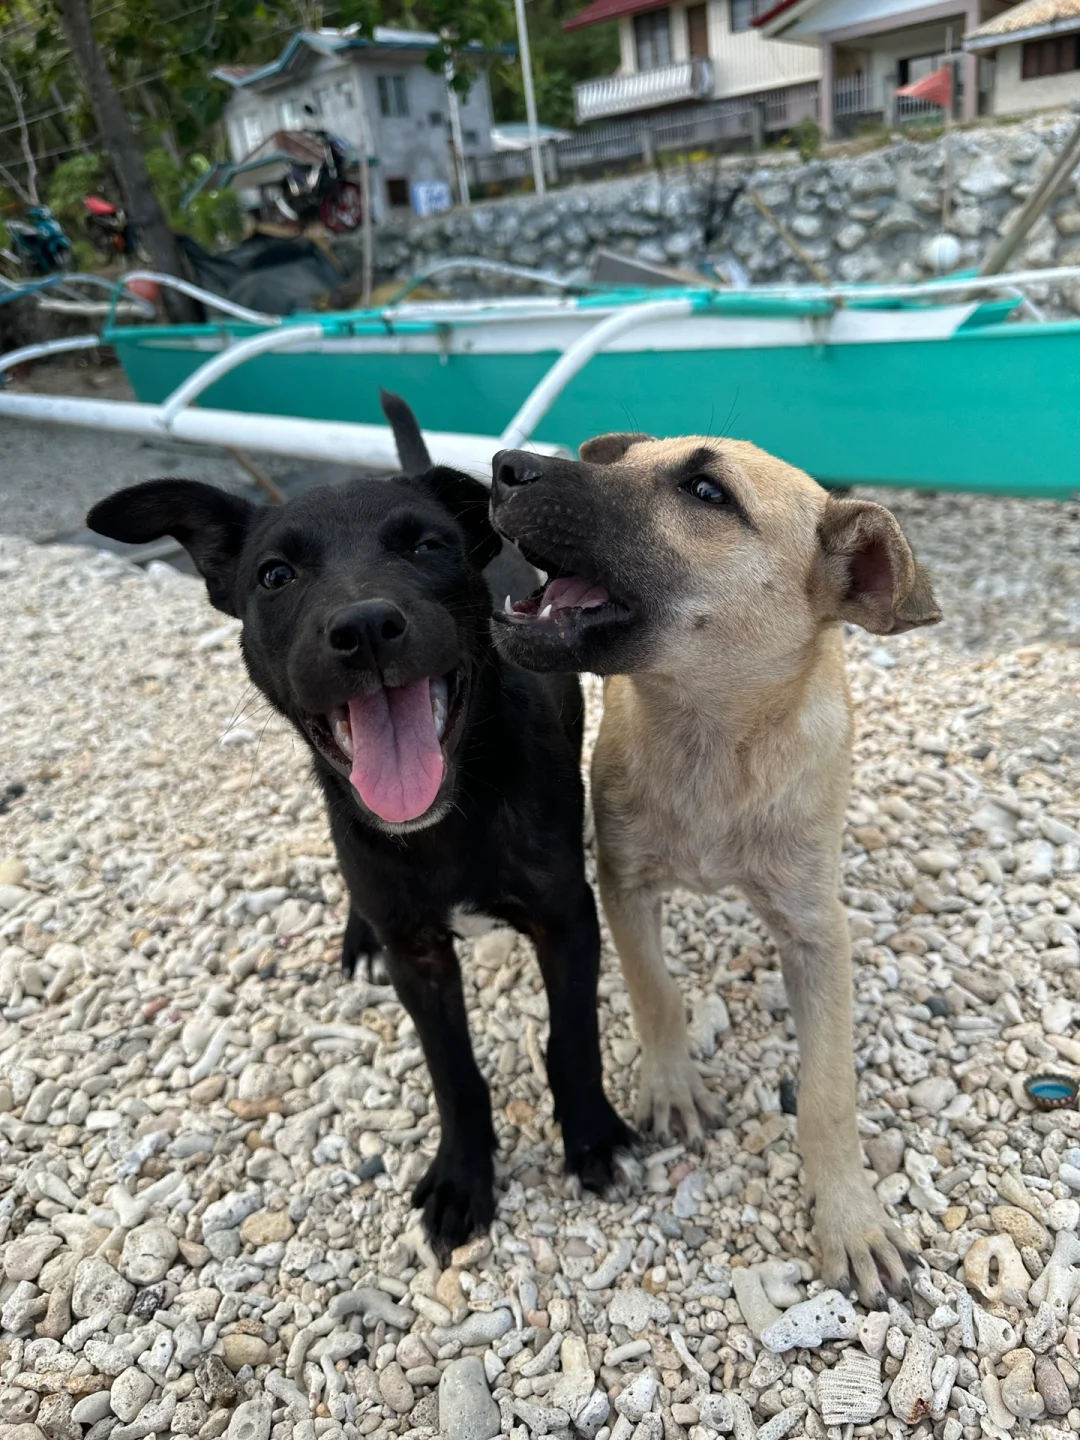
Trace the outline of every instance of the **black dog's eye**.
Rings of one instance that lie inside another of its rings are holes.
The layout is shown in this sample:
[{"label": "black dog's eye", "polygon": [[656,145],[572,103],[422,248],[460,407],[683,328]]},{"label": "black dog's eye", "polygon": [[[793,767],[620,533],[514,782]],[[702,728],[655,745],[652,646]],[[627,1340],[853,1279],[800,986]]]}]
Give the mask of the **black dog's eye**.
[{"label": "black dog's eye", "polygon": [[443,542],[433,537],[426,537],[417,541],[413,548],[413,554],[421,554],[433,552],[445,548]]},{"label": "black dog's eye", "polygon": [[706,475],[698,475],[693,477],[684,484],[683,488],[697,499],[705,503],[716,506],[730,505],[734,503],[731,495],[725,487],[717,481]]},{"label": "black dog's eye", "polygon": [[279,590],[291,583],[297,578],[297,574],[293,567],[286,562],[279,560],[273,560],[265,563],[259,570],[258,577],[260,585],[269,590]]}]

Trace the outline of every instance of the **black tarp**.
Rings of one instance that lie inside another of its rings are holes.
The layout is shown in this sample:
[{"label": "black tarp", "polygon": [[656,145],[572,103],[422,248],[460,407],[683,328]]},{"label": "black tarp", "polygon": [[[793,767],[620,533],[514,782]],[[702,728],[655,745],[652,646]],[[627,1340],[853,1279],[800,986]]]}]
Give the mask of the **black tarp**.
[{"label": "black tarp", "polygon": [[210,253],[185,234],[177,237],[198,285],[212,293],[255,310],[281,316],[324,307],[333,301],[345,278],[343,273],[318,245],[306,238],[284,238],[255,234],[230,251],[219,254]]}]

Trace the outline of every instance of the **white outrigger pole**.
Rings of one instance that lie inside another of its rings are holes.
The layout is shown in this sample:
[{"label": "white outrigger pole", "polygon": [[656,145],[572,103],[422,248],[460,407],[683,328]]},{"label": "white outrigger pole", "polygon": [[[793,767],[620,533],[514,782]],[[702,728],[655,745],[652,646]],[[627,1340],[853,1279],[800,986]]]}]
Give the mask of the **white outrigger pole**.
[{"label": "white outrigger pole", "polygon": [[[399,460],[394,436],[389,426],[325,421],[195,407],[195,400],[220,378],[255,356],[274,351],[308,347],[326,337],[320,324],[284,327],[279,317],[247,309],[202,290],[188,282],[153,272],[134,272],[124,280],[145,279],[172,286],[231,317],[267,327],[259,334],[235,341],[206,361],[159,405],[15,393],[0,388],[0,416],[230,448],[251,449],[309,461],[399,469]],[[490,479],[491,458],[505,444],[499,437],[425,431],[425,440],[433,460]],[[23,347],[0,356],[0,376],[21,363],[109,344],[100,336],[89,334]],[[566,454],[562,447],[534,442],[529,448],[546,455]]]}]

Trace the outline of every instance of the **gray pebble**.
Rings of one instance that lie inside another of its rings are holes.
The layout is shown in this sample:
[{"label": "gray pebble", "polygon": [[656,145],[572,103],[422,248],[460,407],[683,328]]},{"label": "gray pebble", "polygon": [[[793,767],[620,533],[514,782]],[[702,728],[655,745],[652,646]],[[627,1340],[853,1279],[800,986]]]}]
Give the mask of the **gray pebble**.
[{"label": "gray pebble", "polygon": [[123,1422],[133,1421],[150,1399],[155,1387],[152,1379],[134,1366],[130,1366],[117,1375],[109,1392],[110,1404],[113,1413]]},{"label": "gray pebble", "polygon": [[452,1361],[446,1367],[438,1384],[438,1419],[440,1434],[448,1440],[492,1440],[500,1431],[499,1409],[491,1397],[482,1361],[475,1356]]}]

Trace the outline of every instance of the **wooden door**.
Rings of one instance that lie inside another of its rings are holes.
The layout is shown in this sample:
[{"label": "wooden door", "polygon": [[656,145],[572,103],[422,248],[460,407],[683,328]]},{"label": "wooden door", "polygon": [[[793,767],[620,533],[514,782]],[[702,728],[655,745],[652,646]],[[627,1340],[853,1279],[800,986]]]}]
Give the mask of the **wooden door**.
[{"label": "wooden door", "polygon": [[689,56],[693,59],[707,59],[709,55],[707,15],[707,4],[699,3],[687,7],[686,14],[688,30]]}]

